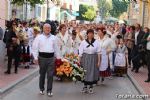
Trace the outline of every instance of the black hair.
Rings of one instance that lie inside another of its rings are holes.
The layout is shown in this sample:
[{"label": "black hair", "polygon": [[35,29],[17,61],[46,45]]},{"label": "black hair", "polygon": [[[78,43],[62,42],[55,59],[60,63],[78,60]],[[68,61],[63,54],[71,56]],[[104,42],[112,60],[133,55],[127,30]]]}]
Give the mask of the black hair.
[{"label": "black hair", "polygon": [[72,30],[72,35],[76,36],[76,30]]},{"label": "black hair", "polygon": [[133,26],[130,26],[131,29],[135,31],[135,26],[131,25]]},{"label": "black hair", "polygon": [[120,35],[115,36],[118,38],[116,39],[122,39],[122,36]]},{"label": "black hair", "polygon": [[92,29],[88,29],[86,33],[88,35],[90,32],[94,34],[94,30]]}]

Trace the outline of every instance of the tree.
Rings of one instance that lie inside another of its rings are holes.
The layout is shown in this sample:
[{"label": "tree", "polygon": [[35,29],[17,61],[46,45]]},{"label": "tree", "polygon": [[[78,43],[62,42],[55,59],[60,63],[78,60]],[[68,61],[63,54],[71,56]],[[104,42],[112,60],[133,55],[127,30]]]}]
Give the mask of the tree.
[{"label": "tree", "polygon": [[129,1],[130,0],[112,0],[112,7],[113,7],[109,12],[113,17],[117,17],[118,18],[122,13],[126,12],[128,7]]},{"label": "tree", "polygon": [[112,0],[107,1],[109,0],[98,0],[98,6],[100,14],[103,20],[104,17],[109,15],[109,12],[112,8]]},{"label": "tree", "polygon": [[81,15],[89,21],[93,21],[96,16],[96,12],[91,9],[89,9],[83,14]]},{"label": "tree", "polygon": [[22,5],[28,2],[29,4],[30,2],[31,6],[35,6],[35,4],[40,4],[44,3],[45,0],[12,0],[12,4]]},{"label": "tree", "polygon": [[90,21],[94,20],[94,19],[96,16],[96,12],[93,6],[84,5],[80,5],[79,8],[79,17],[77,19],[81,20],[85,20]]}]

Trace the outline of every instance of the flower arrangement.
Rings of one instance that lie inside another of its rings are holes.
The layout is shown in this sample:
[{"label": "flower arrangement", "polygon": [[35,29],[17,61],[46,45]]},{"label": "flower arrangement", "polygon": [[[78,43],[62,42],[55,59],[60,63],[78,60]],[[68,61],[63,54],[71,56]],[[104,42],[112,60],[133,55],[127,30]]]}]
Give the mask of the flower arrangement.
[{"label": "flower arrangement", "polygon": [[78,62],[78,55],[77,55],[73,53],[69,53],[71,54],[66,54],[64,58],[70,60],[68,61],[73,61]]},{"label": "flower arrangement", "polygon": [[60,65],[60,66],[56,68],[56,75],[61,76],[65,75],[66,77],[70,77],[72,72],[72,67],[71,67],[69,62],[66,61],[62,61],[62,65]]},{"label": "flower arrangement", "polygon": [[61,78],[61,80],[65,79],[66,78],[68,79],[76,82],[77,81],[83,81],[84,79],[85,71],[80,65],[78,62],[78,56],[73,54],[66,54],[65,58],[61,60],[61,59],[58,60],[57,58],[56,63],[56,76],[60,78]]}]

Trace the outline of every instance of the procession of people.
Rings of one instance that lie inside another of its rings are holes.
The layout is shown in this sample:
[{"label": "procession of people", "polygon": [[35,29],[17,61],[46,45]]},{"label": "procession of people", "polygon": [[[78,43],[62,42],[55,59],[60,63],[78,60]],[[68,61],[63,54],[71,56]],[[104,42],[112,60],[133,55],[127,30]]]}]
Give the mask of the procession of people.
[{"label": "procession of people", "polygon": [[148,27],[145,27],[143,31],[139,23],[131,26],[124,24],[120,24],[117,22],[112,25],[110,24],[100,24],[102,23],[97,24],[93,23],[87,24],[81,24],[76,22],[75,20],[68,22],[58,24],[57,21],[53,21],[53,24],[48,21],[39,23],[37,20],[34,19],[29,22],[14,20],[7,23],[4,38],[3,40],[6,45],[8,60],[8,65],[5,74],[11,74],[12,63],[12,59],[15,59],[15,68],[14,72],[17,74],[20,70],[18,68],[22,62],[26,69],[30,68],[31,64],[39,64],[39,71],[40,75],[39,80],[39,84],[40,94],[44,95],[45,85],[45,77],[47,77],[47,96],[53,96],[53,78],[55,74],[55,59],[63,59],[66,54],[74,53],[78,55],[78,61],[81,67],[86,70],[83,83],[83,87],[82,92],[87,93],[94,93],[94,84],[98,85],[100,81],[103,84],[106,76],[110,78],[113,76],[120,77],[125,77],[129,70],[133,71],[137,74],[142,66],[148,68],[148,77],[144,82],[150,82],[150,63],[148,60],[150,57],[150,32]]}]

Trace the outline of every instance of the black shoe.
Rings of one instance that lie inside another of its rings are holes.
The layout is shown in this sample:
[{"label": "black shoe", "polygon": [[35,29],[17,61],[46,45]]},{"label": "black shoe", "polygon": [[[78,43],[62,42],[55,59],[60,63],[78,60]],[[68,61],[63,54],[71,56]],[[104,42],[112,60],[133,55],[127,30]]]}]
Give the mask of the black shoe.
[{"label": "black shoe", "polygon": [[104,80],[104,78],[101,78],[101,82],[105,81]]},{"label": "black shoe", "polygon": [[17,74],[19,72],[15,70],[15,74]]},{"label": "black shoe", "polygon": [[144,81],[146,82],[150,82],[150,79],[146,80]]},{"label": "black shoe", "polygon": [[31,67],[28,65],[23,68],[28,69]]},{"label": "black shoe", "polygon": [[120,73],[119,77],[123,77],[122,73],[121,75]]},{"label": "black shoe", "polygon": [[88,88],[86,87],[82,87],[84,88],[80,91],[83,93],[88,93]]},{"label": "black shoe", "polygon": [[88,93],[93,94],[94,93],[93,88],[89,88],[89,89]]},{"label": "black shoe", "polygon": [[30,67],[29,65],[25,67],[27,67],[28,70]]},{"label": "black shoe", "polygon": [[139,73],[138,69],[137,71],[136,69],[135,73]]},{"label": "black shoe", "polygon": [[15,72],[15,74],[18,74],[18,72]]},{"label": "black shoe", "polygon": [[135,69],[133,68],[131,69],[132,73]]},{"label": "black shoe", "polygon": [[6,74],[11,74],[10,71],[5,71],[7,72],[3,72]]},{"label": "black shoe", "polygon": [[47,92],[47,95],[50,97],[54,96],[53,95],[53,93],[51,92]]},{"label": "black shoe", "polygon": [[40,94],[43,95],[44,95],[44,91],[42,90],[40,90]]}]

